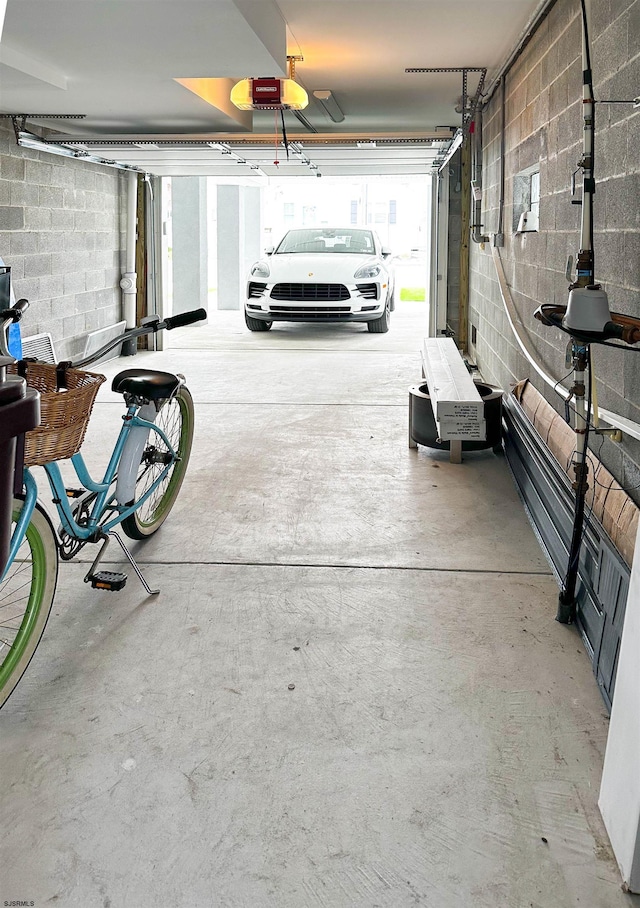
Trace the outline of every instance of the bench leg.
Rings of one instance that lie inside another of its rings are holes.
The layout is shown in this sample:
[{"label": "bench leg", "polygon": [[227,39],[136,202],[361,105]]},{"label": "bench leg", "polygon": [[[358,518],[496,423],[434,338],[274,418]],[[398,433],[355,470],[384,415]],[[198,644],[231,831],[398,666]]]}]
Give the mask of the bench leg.
[{"label": "bench leg", "polygon": [[409,397],[409,406],[408,429],[408,445],[410,449],[414,449],[418,447],[417,442],[413,439],[412,434],[412,425],[413,417],[412,419],[413,403],[413,396],[410,392]]},{"label": "bench leg", "polygon": [[462,440],[450,440],[450,462],[453,463],[460,464],[462,461]]}]

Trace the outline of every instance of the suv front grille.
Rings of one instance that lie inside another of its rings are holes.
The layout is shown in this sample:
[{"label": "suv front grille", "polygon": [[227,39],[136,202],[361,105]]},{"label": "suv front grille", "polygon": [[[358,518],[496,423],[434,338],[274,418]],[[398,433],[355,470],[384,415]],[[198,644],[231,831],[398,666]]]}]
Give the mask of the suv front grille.
[{"label": "suv front grille", "polygon": [[271,292],[271,299],[287,301],[335,301],[350,300],[350,295],[347,287],[341,284],[292,283],[279,283],[274,286]]},{"label": "suv front grille", "polygon": [[273,313],[286,314],[293,313],[313,317],[328,317],[349,315],[351,311],[350,307],[344,307],[328,306],[318,307],[306,306],[304,307],[271,305],[268,310]]}]

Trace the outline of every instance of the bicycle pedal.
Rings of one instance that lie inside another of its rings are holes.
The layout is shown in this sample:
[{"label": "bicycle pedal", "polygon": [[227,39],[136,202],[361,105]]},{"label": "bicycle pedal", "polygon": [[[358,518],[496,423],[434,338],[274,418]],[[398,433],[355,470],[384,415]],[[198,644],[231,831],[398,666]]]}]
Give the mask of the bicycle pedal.
[{"label": "bicycle pedal", "polygon": [[87,578],[91,582],[92,588],[108,591],[120,591],[125,585],[127,581],[127,574],[107,571],[99,571]]},{"label": "bicycle pedal", "polygon": [[86,493],[87,489],[80,489],[66,488],[65,490],[67,498],[72,499],[77,499],[81,497]]}]

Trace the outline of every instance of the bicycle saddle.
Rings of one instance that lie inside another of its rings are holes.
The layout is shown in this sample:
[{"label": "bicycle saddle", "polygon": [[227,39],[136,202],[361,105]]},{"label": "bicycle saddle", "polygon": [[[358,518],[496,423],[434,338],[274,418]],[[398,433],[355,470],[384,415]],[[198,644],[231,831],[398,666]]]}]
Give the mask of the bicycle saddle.
[{"label": "bicycle saddle", "polygon": [[114,378],[112,384],[112,390],[119,393],[127,393],[137,397],[149,400],[159,400],[171,397],[181,383],[176,375],[170,373],[140,369],[127,369],[117,374]]}]

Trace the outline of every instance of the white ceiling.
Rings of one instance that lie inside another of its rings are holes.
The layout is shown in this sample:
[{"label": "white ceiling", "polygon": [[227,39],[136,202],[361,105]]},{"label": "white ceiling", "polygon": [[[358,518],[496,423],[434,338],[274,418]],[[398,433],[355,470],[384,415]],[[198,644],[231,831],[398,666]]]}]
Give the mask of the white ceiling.
[{"label": "white ceiling", "polygon": [[[139,166],[154,173],[232,175],[288,174],[314,170],[300,158],[317,163],[322,173],[429,173],[435,157],[442,154],[443,144],[462,121],[455,109],[462,93],[461,73],[406,74],[407,67],[487,67],[486,88],[492,81],[541,4],[537,0],[343,0],[8,0],[0,50],[0,112],[30,115],[26,124],[46,126],[85,142],[92,152]],[[280,145],[277,168],[274,113],[242,114],[228,102],[229,88],[241,77],[286,75],[286,53],[304,57],[296,66],[296,77],[312,98],[303,115],[321,136],[307,131],[289,110],[284,116],[287,129],[302,151],[287,157]],[[226,79],[227,83],[212,83],[221,100],[211,105],[175,79]],[[316,89],[331,89],[346,117],[336,125],[311,96]],[[84,119],[51,121],[45,114],[84,114]],[[157,147],[123,145],[123,138],[153,141]],[[469,94],[474,94],[480,76],[468,73]],[[377,145],[358,149],[357,141],[375,136]],[[256,145],[237,144],[253,136],[261,137]],[[167,137],[187,144],[166,146]],[[411,135],[422,137],[420,144],[408,140]]]}]

